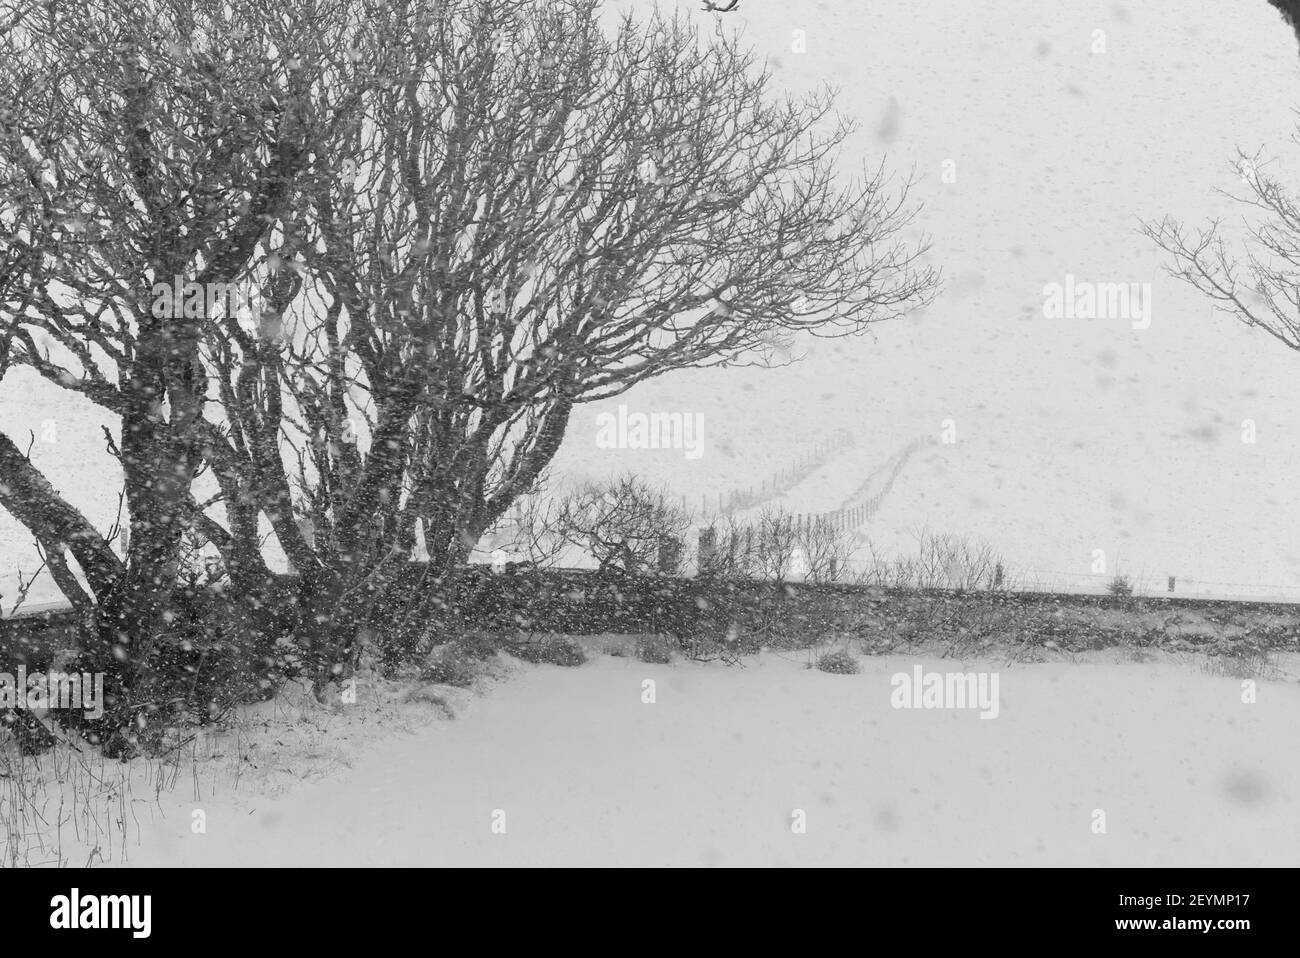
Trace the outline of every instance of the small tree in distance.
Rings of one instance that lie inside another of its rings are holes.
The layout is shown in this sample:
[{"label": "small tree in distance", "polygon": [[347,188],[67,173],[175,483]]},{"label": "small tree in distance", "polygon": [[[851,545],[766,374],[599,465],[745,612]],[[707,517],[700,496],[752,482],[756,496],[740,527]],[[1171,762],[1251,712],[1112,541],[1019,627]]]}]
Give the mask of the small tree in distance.
[{"label": "small tree in distance", "polygon": [[1125,575],[1116,575],[1107,583],[1107,591],[1111,596],[1120,597],[1127,597],[1132,596],[1134,589],[1129,577]]},{"label": "small tree in distance", "polygon": [[[589,482],[561,499],[555,521],[556,532],[568,542],[591,555],[603,573],[614,569],[636,575],[659,567],[659,555],[665,538],[683,542],[692,522],[692,516],[675,503],[665,491],[633,476],[622,476],[611,482]],[[676,572],[681,569],[673,568],[659,571]]]},{"label": "small tree in distance", "polygon": [[589,553],[597,562],[601,573],[616,569],[631,574],[640,574],[655,569],[672,574],[681,568],[660,569],[659,561],[665,538],[681,543],[692,524],[692,516],[674,502],[666,492],[629,474],[610,482],[586,484],[560,501],[555,528],[565,540]]}]

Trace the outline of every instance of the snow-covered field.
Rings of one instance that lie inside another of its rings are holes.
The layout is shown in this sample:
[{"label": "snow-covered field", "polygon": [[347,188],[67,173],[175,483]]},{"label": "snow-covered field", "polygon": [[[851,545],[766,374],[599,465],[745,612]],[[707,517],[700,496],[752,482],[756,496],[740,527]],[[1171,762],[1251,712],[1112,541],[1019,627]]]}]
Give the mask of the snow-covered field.
[{"label": "snow-covered field", "polygon": [[[1027,665],[912,657],[866,658],[858,675],[833,675],[806,669],[803,653],[764,654],[743,669],[688,663],[658,666],[599,653],[579,669],[516,664],[485,694],[455,698],[460,714],[395,735],[358,734],[332,742],[342,752],[316,775],[268,795],[264,773],[250,769],[238,788],[230,779],[195,802],[186,779],[146,814],[126,861],[138,865],[468,865],[890,865],[1281,866],[1300,860],[1300,691],[1294,681],[1260,681],[1255,703],[1243,703],[1241,678],[1207,673],[1203,659],[1165,657],[1145,663],[1111,651],[1083,661]],[[894,709],[890,676],[919,665],[928,671],[995,671],[999,674],[1000,714],[986,721],[974,711]],[[206,813],[206,834],[193,833],[193,810]],[[655,682],[653,704],[644,703],[646,679]]]}]

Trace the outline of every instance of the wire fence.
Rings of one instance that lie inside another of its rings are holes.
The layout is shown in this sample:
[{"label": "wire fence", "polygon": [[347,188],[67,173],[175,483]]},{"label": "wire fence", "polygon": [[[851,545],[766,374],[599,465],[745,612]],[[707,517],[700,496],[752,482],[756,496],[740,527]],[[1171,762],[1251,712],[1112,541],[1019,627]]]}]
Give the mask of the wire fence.
[{"label": "wire fence", "polygon": [[[913,454],[936,440],[931,437],[919,437],[898,450],[867,476],[863,481],[836,509],[824,511],[790,512],[791,517],[797,527],[803,528],[826,523],[836,529],[850,530],[865,524],[875,516]],[[854,444],[850,435],[842,444],[819,448],[792,468],[777,475],[770,484],[765,481],[757,492],[751,489],[718,494],[715,508],[710,508],[709,497],[704,496],[700,524],[707,526],[724,517],[759,507],[784,495],[825,465],[836,455]]]},{"label": "wire fence", "polygon": [[[846,450],[855,446],[855,438],[848,430],[840,429],[829,439],[815,444],[813,448],[760,482],[757,486],[753,485],[721,491],[715,494],[703,494],[700,498],[700,516],[713,518],[759,507],[785,495]],[[684,508],[690,505],[688,498],[682,495],[682,504]]]},{"label": "wire fence", "polygon": [[1176,575],[1147,575],[1078,573],[1052,570],[1012,570],[1007,574],[1014,586],[1024,591],[1061,592],[1100,594],[1112,591],[1112,584],[1119,578],[1133,595],[1152,596],[1212,598],[1300,603],[1300,581],[1287,584],[1231,582]]},{"label": "wire fence", "polygon": [[[1077,572],[1020,568],[1008,563],[998,574],[997,588],[1003,591],[1054,594],[1099,595],[1116,594],[1115,582],[1123,582],[1118,594],[1146,597],[1189,598],[1293,604],[1300,604],[1300,581],[1289,583],[1253,583],[1203,579],[1190,576]],[[918,588],[987,588],[995,581],[986,569],[977,585],[971,586],[971,569],[955,569],[948,573],[940,568],[918,576],[915,562],[855,558],[844,560],[836,570],[835,580],[848,583],[896,584]]]}]

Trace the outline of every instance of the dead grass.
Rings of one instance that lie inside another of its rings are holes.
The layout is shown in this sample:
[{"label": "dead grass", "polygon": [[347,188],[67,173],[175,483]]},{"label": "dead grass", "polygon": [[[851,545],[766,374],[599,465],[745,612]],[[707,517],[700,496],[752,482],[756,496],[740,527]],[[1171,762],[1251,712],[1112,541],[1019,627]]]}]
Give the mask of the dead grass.
[{"label": "dead grass", "polygon": [[414,731],[432,721],[451,719],[474,698],[471,691],[424,684],[415,679],[381,680],[368,673],[360,676],[353,691],[322,705],[305,686],[289,685],[274,700],[240,708],[221,726],[201,729],[169,754],[122,762],[105,759],[93,747],[72,738],[40,756],[21,755],[12,737],[0,737],[0,865],[14,867],[119,865],[129,863],[146,830],[176,815],[186,822],[192,809],[210,801],[247,802],[259,796],[275,797],[312,781],[339,775],[351,767],[355,758],[379,740]]}]

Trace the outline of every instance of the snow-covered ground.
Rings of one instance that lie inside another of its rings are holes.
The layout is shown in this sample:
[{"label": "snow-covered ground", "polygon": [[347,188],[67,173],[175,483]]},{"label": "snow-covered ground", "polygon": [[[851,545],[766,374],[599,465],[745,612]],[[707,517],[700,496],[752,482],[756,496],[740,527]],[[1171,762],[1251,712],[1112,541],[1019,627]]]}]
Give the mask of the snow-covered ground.
[{"label": "snow-covered ground", "polygon": [[[1146,663],[1110,651],[1082,661],[1034,664],[905,657],[865,658],[857,676],[807,670],[803,653],[764,654],[743,669],[700,664],[647,665],[628,657],[597,655],[579,669],[519,665],[484,695],[458,698],[459,716],[395,735],[360,735],[327,770],[271,796],[256,773],[193,801],[186,778],[143,819],[127,862],[138,865],[468,865],[965,865],[1282,866],[1300,861],[1300,689],[1292,680],[1260,681],[1255,703],[1244,703],[1241,678],[1207,673],[1203,659],[1163,657]],[[975,711],[893,709],[891,676],[919,665],[927,671],[997,671],[1000,714],[985,721]],[[206,834],[191,828],[196,807],[206,814]],[[644,702],[646,679],[655,683],[653,704]]]}]

